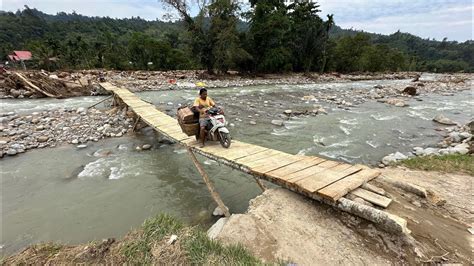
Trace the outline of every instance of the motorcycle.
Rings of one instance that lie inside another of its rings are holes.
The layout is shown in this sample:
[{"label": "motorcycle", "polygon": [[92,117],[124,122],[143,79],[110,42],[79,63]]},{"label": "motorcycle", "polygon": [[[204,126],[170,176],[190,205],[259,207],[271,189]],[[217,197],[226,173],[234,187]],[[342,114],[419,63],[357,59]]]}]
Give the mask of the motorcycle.
[{"label": "motorcycle", "polygon": [[[206,111],[206,112],[210,120],[210,124],[206,128],[206,132],[207,132],[206,136],[205,136],[207,140],[215,141],[219,141],[221,145],[225,148],[229,148],[231,144],[231,138],[229,130],[226,128],[227,122],[223,114],[223,110],[218,107],[213,107]],[[200,135],[200,131],[199,129],[196,135],[196,140],[200,141],[199,140]]]}]

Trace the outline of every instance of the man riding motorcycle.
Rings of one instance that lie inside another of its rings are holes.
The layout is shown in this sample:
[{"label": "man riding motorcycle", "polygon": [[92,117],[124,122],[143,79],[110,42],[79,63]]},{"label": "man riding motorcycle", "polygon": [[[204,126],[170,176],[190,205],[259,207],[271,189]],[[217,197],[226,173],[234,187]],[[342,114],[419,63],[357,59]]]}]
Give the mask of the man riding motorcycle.
[{"label": "man riding motorcycle", "polygon": [[205,88],[201,88],[199,92],[199,97],[196,98],[193,105],[193,109],[199,113],[200,138],[202,142],[200,146],[201,148],[204,147],[205,143],[206,135],[206,127],[210,124],[210,120],[207,116],[207,115],[206,111],[215,106],[215,102],[209,97],[207,95],[207,91]]}]

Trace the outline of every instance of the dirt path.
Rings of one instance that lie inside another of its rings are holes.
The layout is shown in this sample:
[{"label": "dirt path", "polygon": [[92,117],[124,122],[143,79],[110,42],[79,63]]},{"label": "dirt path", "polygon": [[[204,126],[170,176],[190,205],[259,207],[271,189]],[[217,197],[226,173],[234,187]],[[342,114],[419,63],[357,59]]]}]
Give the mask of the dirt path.
[{"label": "dirt path", "polygon": [[283,189],[270,189],[252,201],[246,214],[233,215],[224,226],[217,238],[225,243],[241,243],[259,257],[267,261],[284,260],[302,265],[327,264],[369,264],[406,263],[410,264],[427,262],[436,263],[462,263],[469,264],[472,260],[471,244],[472,236],[466,229],[470,226],[466,223],[472,220],[472,191],[470,187],[472,177],[468,176],[396,169],[385,169],[382,174],[389,178],[396,178],[423,186],[447,201],[443,206],[438,206],[425,199],[396,188],[385,182],[374,182],[379,186],[383,187],[394,201],[387,211],[407,219],[409,229],[413,232],[408,236],[392,235],[382,231],[369,222],[331,208]]}]

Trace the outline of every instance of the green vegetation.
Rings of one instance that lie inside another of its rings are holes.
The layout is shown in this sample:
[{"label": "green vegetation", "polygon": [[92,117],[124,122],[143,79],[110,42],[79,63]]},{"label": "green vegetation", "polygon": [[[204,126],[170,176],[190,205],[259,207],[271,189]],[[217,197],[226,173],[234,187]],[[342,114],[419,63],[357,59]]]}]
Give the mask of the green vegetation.
[{"label": "green vegetation", "polygon": [[[23,264],[27,265],[34,264],[104,264],[161,265],[239,265],[261,265],[260,260],[254,257],[242,245],[230,245],[224,246],[219,242],[209,239],[206,233],[198,228],[188,227],[169,215],[162,214],[146,220],[140,228],[128,234],[120,241],[111,240],[95,242],[74,246],[67,246],[50,243],[33,245],[21,252],[10,257],[4,258],[2,262],[9,265]],[[176,234],[177,238],[173,244],[167,243],[172,235]]]},{"label": "green vegetation", "polygon": [[215,72],[224,73],[229,70],[237,70],[250,73],[281,72],[289,71],[300,72],[316,71],[321,72],[395,71],[474,72],[474,41],[459,42],[445,40],[440,41],[425,39],[406,33],[397,32],[390,35],[373,34],[343,29],[336,26],[332,14],[324,20],[319,16],[318,6],[315,2],[285,5],[282,0],[250,0],[251,8],[243,13],[236,1],[216,0],[209,4],[203,4],[197,16],[192,17],[189,13],[190,0],[162,0],[182,17],[177,22],[147,21],[140,18],[118,19],[82,16],[77,13],[49,15],[28,7],[15,13],[0,11],[0,58],[4,59],[13,50],[31,50],[35,58],[28,66],[50,70],[102,68],[124,70],[139,70],[207,69],[209,73]]},{"label": "green vegetation", "polygon": [[434,156],[416,157],[405,160],[399,163],[411,169],[431,171],[439,171],[449,173],[466,173],[470,175],[474,176],[474,156],[468,155],[445,155],[441,156]]},{"label": "green vegetation", "polygon": [[[121,250],[125,257],[127,262],[134,264],[168,263],[165,261],[156,260],[153,250],[158,248],[162,249],[164,248],[159,246],[163,244],[164,237],[174,234],[178,235],[178,239],[175,245],[180,245],[176,248],[172,251],[176,253],[171,256],[181,255],[179,261],[189,264],[213,264],[252,265],[259,264],[259,260],[254,257],[244,248],[240,245],[223,246],[221,243],[208,238],[205,232],[195,228],[186,228],[177,220],[167,215],[160,215],[145,221],[137,237],[133,237],[131,242],[125,242]],[[172,261],[167,262],[172,264]]]}]

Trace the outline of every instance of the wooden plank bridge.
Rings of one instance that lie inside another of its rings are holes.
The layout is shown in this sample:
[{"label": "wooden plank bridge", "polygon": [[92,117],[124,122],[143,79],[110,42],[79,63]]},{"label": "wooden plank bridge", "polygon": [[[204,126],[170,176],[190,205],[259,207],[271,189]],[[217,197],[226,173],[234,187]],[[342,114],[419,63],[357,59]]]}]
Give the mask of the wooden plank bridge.
[{"label": "wooden plank bridge", "polygon": [[[233,139],[231,147],[227,149],[220,146],[219,142],[208,142],[207,146],[200,148],[194,136],[190,137],[183,133],[176,119],[160,111],[153,105],[142,100],[127,89],[114,86],[109,83],[100,83],[104,89],[111,92],[135,113],[141,120],[166,137],[177,142],[195,152],[250,174],[257,178],[261,178],[296,192],[320,201],[324,202],[373,221],[378,219],[378,215],[385,216],[385,212],[377,213],[377,217],[368,217],[367,210],[342,197],[355,190],[361,195],[360,190],[364,191],[364,194],[369,194],[368,198],[380,198],[379,195],[360,187],[369,181],[379,176],[380,172],[363,165],[354,165],[312,156],[295,155],[272,149],[239,141]],[[378,204],[385,207],[389,204]],[[367,206],[377,212],[378,210]],[[358,212],[356,208],[362,208]],[[398,231],[405,230],[397,228]],[[388,215],[391,219],[393,215]],[[399,219],[395,223],[400,223]],[[262,188],[261,183],[257,180]]]}]

